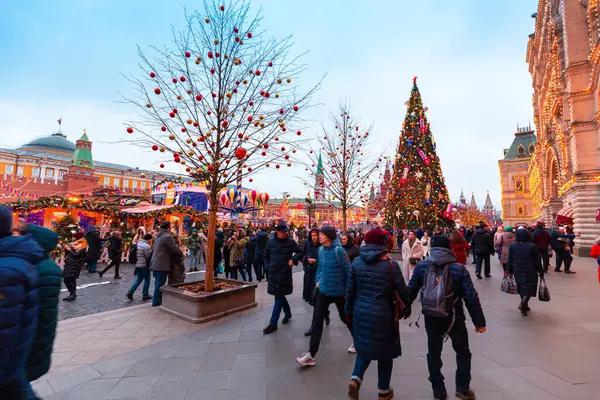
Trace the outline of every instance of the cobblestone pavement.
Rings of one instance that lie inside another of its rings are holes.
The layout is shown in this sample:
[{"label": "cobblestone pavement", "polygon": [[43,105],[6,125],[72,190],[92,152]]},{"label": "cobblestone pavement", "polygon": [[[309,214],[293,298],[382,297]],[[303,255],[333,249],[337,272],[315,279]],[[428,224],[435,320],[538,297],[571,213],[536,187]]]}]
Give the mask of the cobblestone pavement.
[{"label": "cobblestone pavement", "polygon": [[[313,309],[300,299],[302,274],[295,274],[295,293],[289,296],[293,317],[289,325],[281,325],[275,334],[264,336],[261,331],[268,321],[273,298],[266,294],[266,283],[259,285],[256,294],[258,308],[203,325],[189,324],[146,304],[130,308],[60,321],[55,344],[51,371],[34,384],[34,388],[44,400],[84,400],[88,399],[169,400],[230,399],[269,400],[347,399],[346,388],[355,358],[346,352],[352,338],[337,316],[333,316],[331,325],[325,328],[315,368],[299,369],[294,359],[307,349],[309,340],[302,335],[309,326]],[[600,348],[597,341],[600,336],[600,302],[595,260],[576,258],[573,267],[577,275],[550,272],[547,281],[553,299],[547,304],[532,299],[530,316],[522,317],[517,309],[518,297],[500,292],[502,270],[497,260],[493,261],[492,278],[475,281],[488,322],[488,332],[475,335],[471,322],[467,323],[472,354],[472,386],[481,400],[597,400],[600,389]],[[397,399],[428,400],[432,398],[426,363],[427,343],[425,331],[402,321],[401,332],[403,355],[395,360],[392,381]],[[453,395],[455,356],[450,343],[445,343],[443,357],[447,388]],[[361,399],[376,399],[377,368],[373,364],[366,374],[361,390]],[[413,310],[415,319],[418,312],[417,305]]]},{"label": "cobblestone pavement", "polygon": [[[60,301],[59,308],[59,319],[61,320],[138,305],[143,303],[141,299],[141,286],[137,290],[132,301],[126,300],[126,294],[135,279],[133,266],[128,263],[122,263],[120,269],[121,280],[114,280],[114,267],[110,270],[101,278],[96,274],[89,274],[85,270],[81,272],[80,277],[77,282],[79,288],[77,292],[77,299],[73,302],[66,302]],[[190,282],[204,279],[204,272],[187,273],[186,282]],[[63,283],[63,290],[61,293],[61,299],[67,297],[68,293]],[[301,271],[302,265],[294,267],[293,272]],[[103,264],[98,266],[99,272],[106,266]],[[203,264],[198,267],[202,271],[206,268]],[[150,285],[154,285],[153,277]],[[186,259],[185,265],[189,265]]]}]

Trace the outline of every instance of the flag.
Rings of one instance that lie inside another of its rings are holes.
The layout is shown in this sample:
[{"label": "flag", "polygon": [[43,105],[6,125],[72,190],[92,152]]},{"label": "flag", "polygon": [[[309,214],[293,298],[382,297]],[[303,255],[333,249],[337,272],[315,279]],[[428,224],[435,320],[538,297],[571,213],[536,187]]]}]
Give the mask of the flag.
[{"label": "flag", "polygon": [[57,120],[57,121],[60,126],[62,123],[62,117]]}]

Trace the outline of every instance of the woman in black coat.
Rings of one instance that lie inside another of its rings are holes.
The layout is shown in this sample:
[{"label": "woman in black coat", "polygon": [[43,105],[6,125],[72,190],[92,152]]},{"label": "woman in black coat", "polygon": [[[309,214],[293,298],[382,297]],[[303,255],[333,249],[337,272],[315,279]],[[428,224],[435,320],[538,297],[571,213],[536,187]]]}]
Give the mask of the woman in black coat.
[{"label": "woman in black coat", "polygon": [[303,286],[303,299],[311,305],[314,305],[314,299],[313,294],[315,287],[315,285],[318,257],[318,251],[320,246],[319,237],[319,233],[317,229],[311,229],[306,240],[304,241],[303,248],[303,259],[302,259],[304,275]]},{"label": "woman in black coat", "polygon": [[92,227],[90,231],[86,234],[85,238],[88,244],[88,249],[86,263],[87,261],[87,273],[96,273],[97,263],[101,256],[102,244],[105,240],[101,238],[100,232],[96,227]]},{"label": "woman in black coat", "polygon": [[347,234],[343,234],[341,239],[342,243],[342,246],[346,252],[351,262],[360,254],[358,246],[354,244],[354,242],[350,236],[350,235]]},{"label": "woman in black coat", "polygon": [[514,275],[517,285],[517,290],[521,297],[521,302],[518,308],[521,310],[522,315],[526,315],[530,309],[528,304],[530,297],[535,297],[537,293],[538,275],[541,278],[544,274],[539,253],[536,244],[532,242],[530,233],[525,229],[518,229],[516,235],[516,241],[509,245],[507,265],[509,275]]},{"label": "woman in black coat", "polygon": [[76,281],[84,264],[87,245],[83,232],[75,232],[72,237],[72,243],[68,244],[63,244],[63,249],[65,253],[65,263],[63,271],[63,278],[65,285],[69,292],[69,296],[63,299],[63,301],[72,301],[76,299]]}]

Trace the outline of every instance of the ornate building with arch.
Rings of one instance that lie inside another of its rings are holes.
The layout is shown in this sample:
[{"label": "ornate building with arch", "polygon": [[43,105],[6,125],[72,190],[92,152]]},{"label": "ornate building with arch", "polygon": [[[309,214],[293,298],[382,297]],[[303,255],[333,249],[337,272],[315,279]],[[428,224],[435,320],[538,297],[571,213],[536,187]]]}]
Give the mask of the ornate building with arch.
[{"label": "ornate building with arch", "polygon": [[527,61],[532,78],[534,91],[533,102],[537,141],[534,154],[527,169],[528,185],[531,189],[532,218],[546,221],[547,225],[554,224],[558,217],[564,221],[572,220],[575,232],[582,234],[576,241],[576,254],[587,254],[595,238],[600,236],[600,225],[595,220],[596,211],[600,205],[600,115],[598,107],[600,96],[600,5],[598,0],[539,0],[537,13],[532,16],[536,19],[535,32],[529,38],[527,50]]}]

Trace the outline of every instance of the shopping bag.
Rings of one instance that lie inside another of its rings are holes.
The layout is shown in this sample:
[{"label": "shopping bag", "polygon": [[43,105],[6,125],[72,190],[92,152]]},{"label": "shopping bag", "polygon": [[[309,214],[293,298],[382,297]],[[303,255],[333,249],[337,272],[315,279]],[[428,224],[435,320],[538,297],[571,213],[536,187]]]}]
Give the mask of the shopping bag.
[{"label": "shopping bag", "polygon": [[547,302],[551,299],[549,291],[545,281],[545,278],[541,278],[540,285],[539,283],[538,297],[540,301]]},{"label": "shopping bag", "polygon": [[513,275],[508,275],[504,277],[504,278],[501,285],[501,290],[506,293],[511,294],[517,294],[517,285]]},{"label": "shopping bag", "polygon": [[223,274],[224,272],[224,264],[222,263],[221,262],[218,266],[218,272],[219,274]]}]

